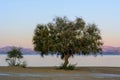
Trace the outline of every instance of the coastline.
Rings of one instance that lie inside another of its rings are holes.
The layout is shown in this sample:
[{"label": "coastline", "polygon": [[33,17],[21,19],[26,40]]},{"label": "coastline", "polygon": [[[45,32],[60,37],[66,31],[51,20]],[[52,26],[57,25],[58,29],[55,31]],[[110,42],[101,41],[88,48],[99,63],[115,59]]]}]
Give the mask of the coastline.
[{"label": "coastline", "polygon": [[0,80],[81,80],[79,79],[84,80],[119,80],[120,78],[120,67],[78,67],[74,70],[70,71],[72,70],[60,70],[55,67],[29,67],[25,68],[17,67],[0,67]]},{"label": "coastline", "polygon": [[67,73],[67,72],[70,73],[75,73],[90,72],[91,73],[92,72],[107,73],[116,74],[120,74],[120,67],[76,67],[76,69],[74,70],[61,70],[56,67],[28,67],[24,68],[20,67],[16,67],[2,66],[4,67],[0,67],[0,72],[13,72],[22,73],[20,72],[25,73],[29,73],[27,72],[32,73],[47,72],[54,72]]}]

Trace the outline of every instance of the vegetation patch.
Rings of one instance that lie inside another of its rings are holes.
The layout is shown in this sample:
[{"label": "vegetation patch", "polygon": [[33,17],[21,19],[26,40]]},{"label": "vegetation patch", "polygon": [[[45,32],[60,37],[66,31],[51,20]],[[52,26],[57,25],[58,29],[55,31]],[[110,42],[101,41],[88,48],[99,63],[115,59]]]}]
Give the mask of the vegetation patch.
[{"label": "vegetation patch", "polygon": [[66,16],[64,17],[58,17],[54,18],[52,22],[45,24],[38,24],[35,29],[33,39],[34,50],[38,52],[40,52],[41,56],[52,54],[52,55],[55,54],[61,57],[64,61],[64,63],[60,68],[70,69],[74,69],[74,65],[69,65],[69,58],[72,57],[77,54],[78,55],[94,55],[101,54],[102,52],[102,46],[103,44],[101,35],[100,31],[97,26],[97,25],[92,23],[87,24],[83,19],[78,17],[74,20],[69,20]]},{"label": "vegetation patch", "polygon": [[14,47],[13,46],[12,50],[8,51],[7,54],[6,62],[8,62],[8,65],[11,66],[19,66],[25,68],[26,66],[26,62],[25,61],[21,62],[21,60],[23,57],[23,55],[20,48]]},{"label": "vegetation patch", "polygon": [[58,68],[58,69],[69,70],[74,70],[76,68],[76,64],[72,64],[64,65],[66,64],[61,64]]}]

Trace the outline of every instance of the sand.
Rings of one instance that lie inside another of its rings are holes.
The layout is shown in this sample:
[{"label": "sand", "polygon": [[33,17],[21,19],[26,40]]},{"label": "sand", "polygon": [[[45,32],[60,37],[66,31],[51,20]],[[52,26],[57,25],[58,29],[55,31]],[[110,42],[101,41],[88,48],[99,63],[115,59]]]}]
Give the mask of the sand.
[{"label": "sand", "polygon": [[61,70],[51,67],[45,67],[41,68],[43,67],[38,68],[28,67],[29,68],[13,67],[0,67],[0,80],[120,80],[120,67],[81,67],[74,69],[76,70],[70,71]]}]

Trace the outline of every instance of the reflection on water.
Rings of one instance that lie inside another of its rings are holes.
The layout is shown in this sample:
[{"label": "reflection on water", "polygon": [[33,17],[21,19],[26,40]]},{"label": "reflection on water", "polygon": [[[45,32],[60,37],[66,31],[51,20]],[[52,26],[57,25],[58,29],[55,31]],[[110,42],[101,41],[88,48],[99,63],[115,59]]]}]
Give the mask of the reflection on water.
[{"label": "reflection on water", "polygon": [[[77,64],[77,66],[103,66],[116,67],[120,67],[120,61],[119,63],[120,59],[120,56],[118,55],[112,55],[114,56],[110,55],[107,55],[103,56],[96,56],[98,57],[90,56],[74,56],[74,57],[69,59],[70,63],[73,64]],[[59,59],[61,58],[54,55],[55,56],[45,56],[42,58],[41,56],[37,55],[24,55],[24,59],[22,60],[25,60],[27,64],[27,66],[37,67],[44,66],[57,66],[61,64],[62,62],[63,64],[63,60]],[[0,66],[6,66],[8,65],[5,60],[6,59],[6,55],[0,55]]]},{"label": "reflection on water", "polygon": [[24,77],[48,77],[61,76],[66,76],[66,74],[56,73],[14,73],[10,72],[8,73],[0,73],[0,76],[11,76]]},{"label": "reflection on water", "polygon": [[120,77],[120,74],[96,74],[94,75],[98,78],[107,78],[105,77],[109,78],[108,77],[114,78],[112,77]]},{"label": "reflection on water", "polygon": [[116,77],[120,78],[120,74],[111,74],[97,73],[88,73],[84,74],[80,73],[74,74],[76,73],[72,74],[68,74],[58,73],[14,73],[10,72],[12,73],[0,73],[0,76],[9,76],[22,77],[56,77],[54,76],[59,77],[64,77],[62,76],[66,77],[67,76],[76,77],[85,76],[83,77],[88,76],[89,76],[97,78],[112,78]]}]

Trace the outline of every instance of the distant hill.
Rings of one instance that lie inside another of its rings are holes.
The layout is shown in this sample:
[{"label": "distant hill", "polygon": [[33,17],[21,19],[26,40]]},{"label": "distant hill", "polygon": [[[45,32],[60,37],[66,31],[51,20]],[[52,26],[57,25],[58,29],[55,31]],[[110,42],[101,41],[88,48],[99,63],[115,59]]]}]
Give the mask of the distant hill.
[{"label": "distant hill", "polygon": [[[25,55],[37,55],[39,53],[34,51],[34,50],[27,48],[23,48],[19,47],[21,48],[21,52]],[[5,46],[7,47],[0,48],[0,54],[7,54],[7,52],[11,50],[14,46]]]},{"label": "distant hill", "polygon": [[120,55],[120,47],[116,47],[108,46],[104,46],[102,47],[103,51],[103,55]]},{"label": "distant hill", "polygon": [[102,47],[104,52],[108,51],[113,52],[119,52],[120,54],[120,47],[116,47],[108,46],[104,46]]},{"label": "distant hill", "polygon": [[[103,51],[103,55],[120,55],[120,47],[116,47],[108,46],[104,46],[102,47]],[[25,55],[37,55],[39,53],[34,51],[34,50],[27,48],[21,48],[21,52]],[[8,46],[0,48],[0,54],[7,54],[7,52],[11,50],[13,47],[14,46]]]}]

